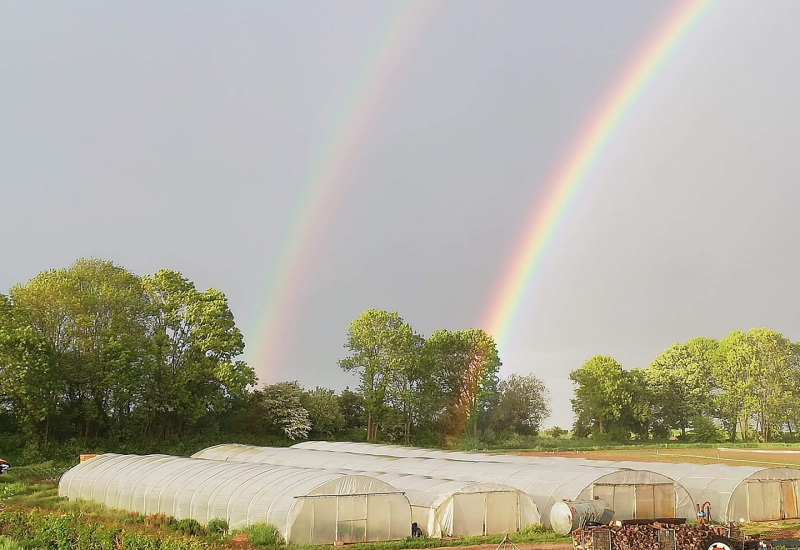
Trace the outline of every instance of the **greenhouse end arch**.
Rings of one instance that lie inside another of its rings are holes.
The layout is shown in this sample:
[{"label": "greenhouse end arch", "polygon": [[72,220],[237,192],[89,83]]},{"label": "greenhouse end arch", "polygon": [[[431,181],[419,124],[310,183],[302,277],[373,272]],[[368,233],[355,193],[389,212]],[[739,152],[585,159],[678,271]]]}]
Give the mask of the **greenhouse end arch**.
[{"label": "greenhouse end arch", "polygon": [[262,464],[228,462],[157,455],[129,455],[103,454],[81,463],[66,472],[59,481],[59,495],[69,498],[96,501],[109,507],[146,514],[162,513],[179,519],[192,518],[203,524],[215,518],[225,519],[233,529],[264,521],[274,525],[289,544],[323,544],[399,540],[409,537],[411,530],[411,508],[405,494],[386,482],[362,475],[345,475],[317,470]]}]

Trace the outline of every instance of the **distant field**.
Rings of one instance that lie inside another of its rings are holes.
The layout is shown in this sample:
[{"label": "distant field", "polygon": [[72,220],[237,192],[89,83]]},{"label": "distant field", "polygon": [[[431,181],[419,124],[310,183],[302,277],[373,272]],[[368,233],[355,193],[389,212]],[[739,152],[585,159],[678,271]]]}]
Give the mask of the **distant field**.
[{"label": "distant field", "polygon": [[518,454],[530,456],[559,456],[571,458],[582,458],[600,460],[658,462],[707,464],[722,463],[730,465],[742,465],[772,467],[779,466],[796,467],[800,468],[800,448],[792,449],[729,449],[721,446],[717,448],[681,448],[677,449],[633,448],[613,450],[575,451],[551,452],[522,452]]}]

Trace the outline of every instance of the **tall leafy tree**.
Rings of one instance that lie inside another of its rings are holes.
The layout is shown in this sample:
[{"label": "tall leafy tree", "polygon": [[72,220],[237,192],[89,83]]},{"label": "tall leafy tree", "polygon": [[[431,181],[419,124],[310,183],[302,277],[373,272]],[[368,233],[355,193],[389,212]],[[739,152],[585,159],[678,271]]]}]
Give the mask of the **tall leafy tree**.
[{"label": "tall leafy tree", "polygon": [[321,437],[331,437],[341,432],[345,426],[345,418],[341,410],[339,403],[339,398],[334,391],[326,388],[316,387],[315,389],[303,392],[301,403],[303,407],[307,410],[311,428],[311,435]]},{"label": "tall leafy tree", "polygon": [[429,370],[441,389],[441,399],[442,407],[440,418],[445,434],[462,435],[471,432],[477,435],[479,416],[485,415],[492,400],[495,395],[498,381],[497,373],[501,364],[493,338],[480,329],[470,329],[462,331],[451,332],[442,329],[434,332],[425,343],[424,355],[430,366]]},{"label": "tall leafy tree", "polygon": [[3,407],[13,415],[28,437],[36,437],[43,430],[43,446],[48,444],[51,422],[58,415],[58,405],[64,394],[66,387],[64,378],[59,376],[54,365],[52,348],[45,338],[26,322],[7,296],[0,294],[0,395]]},{"label": "tall leafy tree", "polygon": [[191,425],[209,411],[225,411],[234,399],[243,397],[247,387],[255,384],[256,378],[253,369],[242,361],[236,359],[244,350],[243,336],[236,326],[224,293],[212,288],[200,293],[195,285],[176,271],[162,270],[142,279],[150,301],[150,331],[153,343],[153,360],[148,373],[148,385],[151,389],[143,403],[148,422],[157,422],[161,435],[168,436],[171,430],[181,431],[186,425]]},{"label": "tall leafy tree", "polygon": [[751,421],[755,421],[758,435],[764,441],[768,441],[771,429],[776,429],[787,420],[786,405],[794,394],[798,377],[798,360],[797,347],[780,333],[764,328],[754,328],[747,332],[733,331],[720,342],[720,361],[714,373],[714,380],[718,389],[717,396],[721,413],[733,427],[732,438],[738,425],[743,440],[747,440]]},{"label": "tall leafy tree", "polygon": [[402,407],[406,436],[408,435],[413,414],[413,389],[421,339],[405,321],[395,312],[372,309],[364,312],[350,324],[345,347],[351,352],[349,356],[339,361],[339,365],[343,370],[356,373],[360,379],[359,390],[364,398],[364,406],[367,417],[367,441],[376,440],[379,424],[387,419],[390,405]]},{"label": "tall leafy tree", "polygon": [[580,369],[571,372],[569,376],[571,381],[576,385],[572,401],[573,409],[576,414],[577,422],[584,425],[596,427],[598,433],[605,433],[610,426],[619,427],[621,418],[633,400],[632,392],[620,363],[608,356],[595,356],[583,364]]},{"label": "tall leafy tree", "polygon": [[686,344],[674,344],[655,358],[645,372],[646,383],[650,390],[654,421],[668,429],[680,429],[684,438],[694,416],[710,413],[712,408],[710,383],[713,365],[711,358],[717,347],[716,341],[708,339],[695,339]]},{"label": "tall leafy tree", "polygon": [[491,427],[495,430],[500,431],[509,430],[522,435],[537,435],[543,421],[550,415],[549,400],[549,393],[543,382],[538,378],[532,375],[523,376],[516,374],[512,374],[506,379],[499,382],[498,388],[500,395],[499,401],[491,410],[489,415]]},{"label": "tall leafy tree", "polygon": [[77,421],[83,421],[85,436],[93,427],[94,433],[103,434],[110,428],[123,425],[128,419],[142,391],[141,374],[147,361],[148,343],[146,331],[147,301],[139,278],[111,262],[93,259],[81,259],[66,269],[43,272],[26,284],[12,287],[10,295],[18,314],[42,339],[51,355],[49,366],[52,370],[51,377],[60,379],[65,387],[60,406]]}]

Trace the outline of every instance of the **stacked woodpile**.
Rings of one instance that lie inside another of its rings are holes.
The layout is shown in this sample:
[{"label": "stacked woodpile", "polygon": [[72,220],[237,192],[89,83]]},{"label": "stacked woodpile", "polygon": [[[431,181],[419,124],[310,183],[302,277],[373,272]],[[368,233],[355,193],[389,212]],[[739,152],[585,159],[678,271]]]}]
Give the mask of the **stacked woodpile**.
[{"label": "stacked woodpile", "polygon": [[[593,544],[593,540],[607,540],[606,536],[596,532],[601,531],[610,531],[611,550],[621,550],[670,549],[676,547],[680,550],[700,548],[701,543],[716,535],[725,535],[725,531],[713,526],[704,525],[668,524],[655,522],[643,524],[632,524],[588,527],[582,530],[577,530],[572,534],[574,547],[589,550],[607,550],[605,544],[598,542],[596,549]],[[671,543],[659,545],[659,531],[667,529],[674,530],[675,547]]]}]

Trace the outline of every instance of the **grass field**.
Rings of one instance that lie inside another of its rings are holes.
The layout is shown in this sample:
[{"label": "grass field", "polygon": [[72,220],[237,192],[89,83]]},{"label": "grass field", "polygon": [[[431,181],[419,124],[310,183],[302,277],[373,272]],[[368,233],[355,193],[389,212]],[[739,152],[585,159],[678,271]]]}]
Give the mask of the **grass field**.
[{"label": "grass field", "polygon": [[789,448],[785,447],[775,448],[733,448],[720,446],[713,448],[672,447],[660,448],[635,447],[620,449],[581,451],[537,452],[522,452],[516,453],[525,456],[560,456],[570,458],[581,458],[599,460],[657,462],[707,464],[720,463],[734,466],[789,467],[800,467],[800,447]]}]

